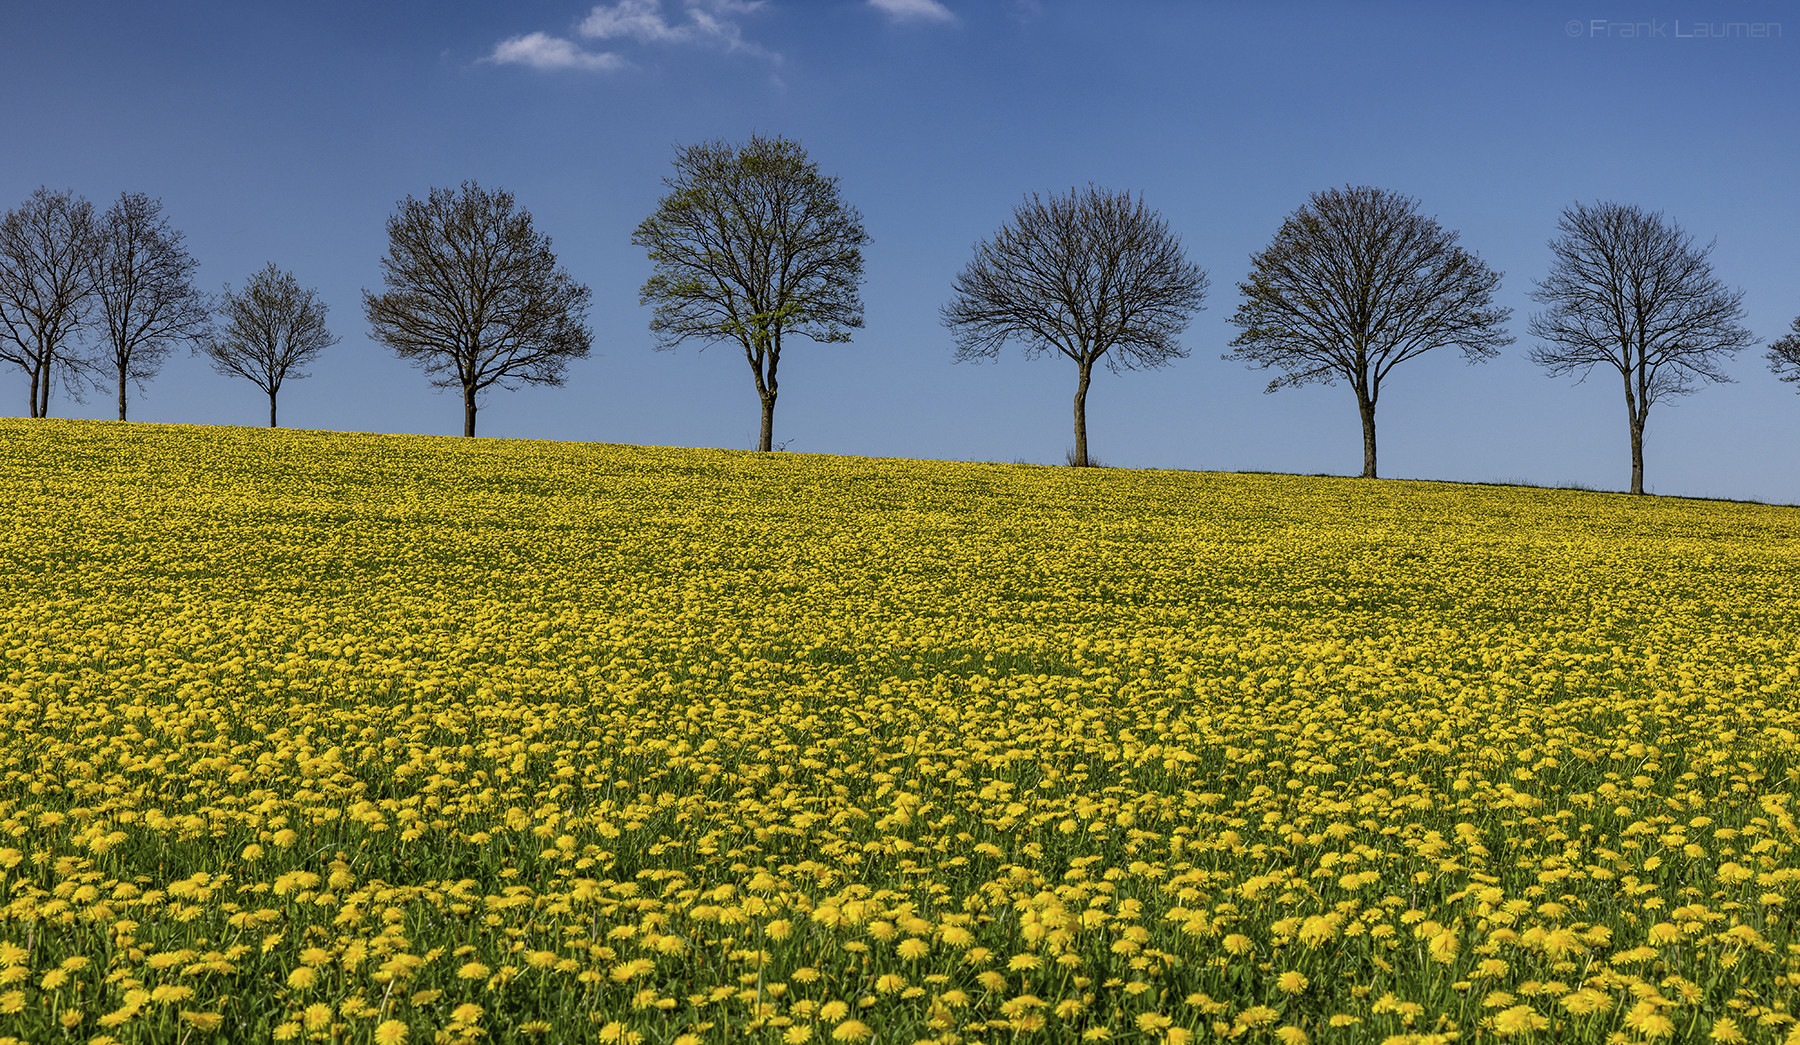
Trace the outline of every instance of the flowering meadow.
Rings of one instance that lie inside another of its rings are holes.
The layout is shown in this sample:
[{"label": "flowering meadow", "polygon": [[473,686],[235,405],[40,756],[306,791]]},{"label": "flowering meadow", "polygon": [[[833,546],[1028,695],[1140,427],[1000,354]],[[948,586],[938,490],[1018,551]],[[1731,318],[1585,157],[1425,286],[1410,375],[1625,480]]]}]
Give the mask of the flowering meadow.
[{"label": "flowering meadow", "polygon": [[7,419],[0,437],[0,1039],[40,1042],[1194,1042],[1800,1042],[1800,509],[1511,487],[885,460],[598,445]]}]

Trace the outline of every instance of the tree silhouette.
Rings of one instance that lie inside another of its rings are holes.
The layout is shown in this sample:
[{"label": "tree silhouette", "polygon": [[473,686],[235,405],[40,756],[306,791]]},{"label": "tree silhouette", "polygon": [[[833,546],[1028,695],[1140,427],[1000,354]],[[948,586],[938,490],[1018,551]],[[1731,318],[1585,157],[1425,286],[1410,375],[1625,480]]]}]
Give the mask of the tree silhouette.
[{"label": "tree silhouette", "polygon": [[1269,246],[1252,258],[1252,271],[1239,289],[1243,299],[1231,321],[1241,330],[1225,360],[1243,360],[1258,368],[1284,371],[1265,390],[1345,380],[1355,392],[1363,433],[1363,478],[1377,478],[1376,411],[1383,381],[1395,366],[1442,346],[1457,345],[1471,364],[1491,357],[1512,340],[1502,327],[1512,310],[1492,304],[1500,275],[1457,245],[1458,234],[1417,212],[1417,200],[1365,186],[1319,191],[1286,219]]},{"label": "tree silhouette", "polygon": [[424,201],[409,196],[388,220],[389,249],[381,264],[387,291],[379,295],[364,291],[364,308],[374,338],[431,374],[435,386],[460,388],[463,394],[466,438],[475,435],[478,396],[491,385],[513,390],[521,384],[562,385],[569,360],[588,356],[592,336],[584,321],[591,292],[559,267],[548,236],[536,233],[531,216],[504,190],[489,192],[466,180],[459,190],[433,189]]},{"label": "tree silhouette", "polygon": [[297,368],[316,358],[323,349],[337,343],[325,326],[327,308],[313,289],[302,289],[293,274],[279,269],[271,262],[247,281],[242,291],[235,294],[227,284],[219,301],[218,314],[224,325],[209,334],[197,350],[209,356],[215,370],[228,376],[239,376],[252,382],[269,396],[269,427],[277,427],[277,395],[284,381],[310,376]]},{"label": "tree silhouette", "polygon": [[1635,205],[1602,202],[1591,205],[1576,203],[1565,209],[1558,224],[1560,234],[1549,242],[1554,264],[1530,296],[1547,309],[1530,317],[1530,333],[1541,342],[1529,356],[1552,377],[1576,372],[1583,381],[1596,365],[1616,370],[1622,379],[1632,458],[1630,493],[1643,494],[1643,447],[1646,418],[1654,403],[1693,393],[1703,383],[1729,381],[1720,363],[1757,340],[1742,325],[1742,292],[1729,290],[1712,272],[1709,256],[1713,243],[1699,248],[1681,227]]},{"label": "tree silhouette", "polygon": [[1188,354],[1175,340],[1202,306],[1209,279],[1204,270],[1190,263],[1164,219],[1128,193],[1112,192],[1092,186],[1044,199],[1034,193],[1016,208],[1011,221],[975,247],[975,257],[954,280],[952,300],[941,310],[942,321],[953,331],[958,362],[996,357],[1007,341],[1020,341],[1028,358],[1054,350],[1073,360],[1079,370],[1073,405],[1075,446],[1069,463],[1083,467],[1090,465],[1085,407],[1094,366],[1103,360],[1111,372],[1159,367]]}]

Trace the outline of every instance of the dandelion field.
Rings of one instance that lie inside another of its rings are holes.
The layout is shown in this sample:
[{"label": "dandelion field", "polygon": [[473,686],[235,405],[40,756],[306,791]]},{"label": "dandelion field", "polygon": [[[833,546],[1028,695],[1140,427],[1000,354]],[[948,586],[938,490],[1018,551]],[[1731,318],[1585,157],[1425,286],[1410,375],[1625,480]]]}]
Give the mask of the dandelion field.
[{"label": "dandelion field", "polygon": [[593,445],[0,419],[0,1037],[35,1042],[977,1042],[1800,1041],[1800,649],[1800,509],[1510,488],[1245,475],[1107,471]]}]

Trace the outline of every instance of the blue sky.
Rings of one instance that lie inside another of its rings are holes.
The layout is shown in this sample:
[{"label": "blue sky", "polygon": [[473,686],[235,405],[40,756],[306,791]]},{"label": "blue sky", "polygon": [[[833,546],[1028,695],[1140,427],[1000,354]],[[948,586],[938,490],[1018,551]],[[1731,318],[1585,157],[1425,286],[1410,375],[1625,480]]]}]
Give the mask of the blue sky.
[{"label": "blue sky", "polygon": [[[1378,426],[1384,476],[1626,486],[1630,464],[1618,378],[1550,379],[1528,362],[1525,323],[1559,212],[1570,202],[1612,199],[1662,211],[1715,248],[1715,271],[1744,292],[1750,328],[1771,341],[1800,311],[1800,6],[1779,0],[1560,0],[1554,3],[1235,4],[1051,0],[627,0],[623,2],[148,3],[65,0],[0,8],[0,208],[16,206],[38,185],[77,190],[102,206],[124,189],[161,198],[215,291],[273,261],[320,291],[341,342],[280,394],[284,426],[457,435],[461,403],[369,339],[360,291],[378,288],[385,219],[403,197],[470,180],[511,190],[592,295],[593,357],[571,366],[565,387],[490,394],[479,417],[482,436],[750,448],[760,416],[748,366],[730,345],[655,353],[637,291],[651,270],[630,232],[656,205],[677,144],[778,133],[799,140],[866,218],[866,325],[847,346],[793,342],[784,355],[775,437],[792,451],[1056,463],[1070,445],[1074,365],[1059,357],[958,366],[938,315],[954,275],[1025,194],[1095,184],[1144,194],[1213,279],[1207,306],[1181,339],[1190,356],[1161,371],[1098,375],[1088,404],[1092,454],[1119,466],[1357,474],[1362,459],[1354,397],[1345,385],[1262,393],[1268,376],[1222,360],[1248,259],[1314,190],[1365,183],[1412,196],[1496,270],[1518,341],[1493,362],[1469,367],[1452,348],[1403,366],[1384,387]],[[1759,347],[1729,365],[1736,380],[1651,413],[1646,480],[1653,492],[1800,501],[1800,397],[1768,373]],[[130,407],[133,420],[256,425],[267,417],[261,394],[180,351]],[[51,415],[106,418],[116,409],[104,391],[76,404],[58,390]],[[25,413],[26,376],[0,372],[0,413]],[[1704,38],[1728,21],[1771,25],[1772,38]]]}]

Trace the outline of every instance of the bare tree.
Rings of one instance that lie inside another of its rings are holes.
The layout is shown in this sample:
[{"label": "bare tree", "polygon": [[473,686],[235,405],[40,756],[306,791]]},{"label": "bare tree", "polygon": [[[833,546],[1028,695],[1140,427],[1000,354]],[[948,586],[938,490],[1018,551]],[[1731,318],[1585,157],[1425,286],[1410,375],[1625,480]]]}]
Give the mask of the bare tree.
[{"label": "bare tree", "polygon": [[1773,342],[1767,355],[1771,369],[1782,381],[1800,383],[1800,317],[1796,317],[1791,326],[1791,333]]},{"label": "bare tree", "polygon": [[387,291],[379,295],[364,291],[364,308],[374,338],[434,376],[434,387],[459,387],[463,394],[466,438],[475,435],[478,396],[492,385],[511,390],[522,384],[562,385],[568,360],[588,356],[592,335],[584,323],[591,292],[558,266],[549,237],[535,232],[531,217],[505,189],[491,193],[466,180],[459,190],[433,189],[425,201],[408,196],[388,221],[389,249],[381,264]]},{"label": "bare tree", "polygon": [[80,392],[72,378],[86,363],[69,349],[73,336],[85,318],[94,290],[94,259],[99,246],[92,203],[69,191],[53,191],[41,186],[19,207],[0,217],[0,358],[22,367],[30,376],[30,417],[46,417],[52,376],[60,376],[72,392]]},{"label": "bare tree", "polygon": [[1016,207],[1011,221],[974,248],[974,257],[953,282],[953,298],[941,311],[942,322],[954,332],[957,362],[997,357],[1006,342],[1017,339],[1030,359],[1054,349],[1072,360],[1079,370],[1073,405],[1075,449],[1069,463],[1085,468],[1089,463],[1085,406],[1094,366],[1103,360],[1111,372],[1159,367],[1188,354],[1175,340],[1202,306],[1209,281],[1206,271],[1190,263],[1164,219],[1128,193],[1116,193],[1092,185],[1044,200],[1035,193]]},{"label": "bare tree", "polygon": [[1713,273],[1709,258],[1713,243],[1701,248],[1676,224],[1634,205],[1601,202],[1591,205],[1576,203],[1565,209],[1558,224],[1560,234],[1549,243],[1554,258],[1550,273],[1537,283],[1531,297],[1547,309],[1530,317],[1530,334],[1542,342],[1529,355],[1553,377],[1576,372],[1583,381],[1597,364],[1617,370],[1623,382],[1632,457],[1631,494],[1643,494],[1643,437],[1648,414],[1654,403],[1694,392],[1702,383],[1730,381],[1719,364],[1756,340],[1742,324],[1742,291],[1730,291]]},{"label": "bare tree", "polygon": [[656,271],[641,289],[641,303],[657,305],[651,325],[659,350],[670,350],[692,336],[708,344],[732,338],[741,346],[753,374],[762,410],[759,450],[771,451],[780,359],[786,334],[797,334],[818,343],[849,342],[849,330],[863,325],[861,248],[868,240],[858,211],[842,202],[836,177],[824,177],[797,141],[753,135],[744,145],[711,141],[678,149],[674,175],[663,180],[670,191],[635,231],[631,242],[646,249]]},{"label": "bare tree", "polygon": [[105,335],[104,355],[95,364],[117,378],[118,420],[127,420],[127,382],[132,379],[140,384],[155,376],[176,341],[197,341],[204,336],[211,311],[205,297],[192,283],[198,264],[186,251],[182,235],[163,215],[161,202],[140,194],[123,193],[99,219],[93,279]]},{"label": "bare tree", "polygon": [[308,377],[297,369],[317,357],[321,351],[339,341],[325,327],[327,308],[312,288],[302,289],[292,273],[278,269],[272,262],[249,279],[240,293],[233,293],[229,285],[224,288],[217,310],[223,326],[210,333],[198,349],[210,357],[215,370],[222,374],[246,378],[269,396],[271,429],[277,425],[277,395],[284,381]]},{"label": "bare tree", "polygon": [[1439,347],[1457,345],[1471,364],[1490,358],[1513,340],[1503,328],[1512,310],[1492,304],[1501,275],[1457,245],[1458,235],[1419,213],[1417,200],[1370,186],[1319,191],[1287,218],[1268,247],[1252,258],[1252,271],[1239,289],[1243,299],[1231,320],[1241,331],[1225,359],[1246,361],[1256,368],[1284,371],[1264,391],[1343,380],[1353,386],[1362,423],[1365,478],[1377,478],[1376,410],[1383,382],[1395,366]]}]

